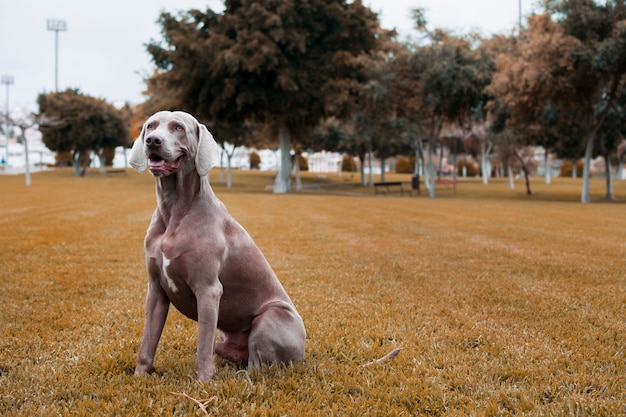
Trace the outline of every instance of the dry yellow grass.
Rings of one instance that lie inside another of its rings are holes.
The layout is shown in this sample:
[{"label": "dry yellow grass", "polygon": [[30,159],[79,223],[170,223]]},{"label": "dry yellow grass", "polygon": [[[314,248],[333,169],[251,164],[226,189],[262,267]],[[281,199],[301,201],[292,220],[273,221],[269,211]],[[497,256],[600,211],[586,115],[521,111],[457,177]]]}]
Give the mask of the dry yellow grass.
[{"label": "dry yellow grass", "polygon": [[[147,281],[141,245],[155,202],[153,180],[149,175],[71,177],[67,170],[34,175],[32,187],[24,187],[23,177],[0,177],[0,415],[58,415],[381,416],[424,415],[445,416],[618,416],[626,413],[626,182],[616,182],[617,202],[602,202],[603,182],[593,180],[594,204],[579,204],[580,182],[558,178],[550,187],[533,181],[534,197],[525,197],[521,182],[513,192],[501,180],[485,186],[474,180],[462,182],[457,193],[441,191],[439,198],[375,197],[370,189],[342,187],[357,180],[305,178],[305,183],[336,182],[325,189],[277,196],[262,189],[271,182],[271,174],[237,171],[233,190],[214,184],[217,193],[259,244],[298,307],[308,329],[307,359],[298,365],[265,367],[250,373],[219,359],[216,378],[206,385],[195,380],[196,325],[172,309],[157,353],[155,374],[145,377],[132,376],[143,323],[143,303]],[[395,360],[363,367],[397,347],[403,349]]]}]

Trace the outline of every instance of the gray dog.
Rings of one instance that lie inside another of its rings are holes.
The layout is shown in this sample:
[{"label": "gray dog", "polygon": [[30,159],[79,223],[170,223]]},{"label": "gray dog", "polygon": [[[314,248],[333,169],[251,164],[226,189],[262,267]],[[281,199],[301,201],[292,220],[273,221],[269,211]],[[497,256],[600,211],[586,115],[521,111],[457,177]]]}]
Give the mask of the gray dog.
[{"label": "gray dog", "polygon": [[[219,147],[205,126],[188,113],[162,111],[153,115],[145,122],[140,136],[132,147],[130,165],[141,173],[148,168],[156,180],[157,207],[152,217],[145,240],[145,251],[149,281],[146,301],[145,324],[135,374],[145,374],[153,370],[154,357],[171,303],[186,316],[198,322],[197,371],[199,380],[209,380],[215,374],[214,353],[232,362],[247,362],[248,369],[267,363],[298,361],[303,359],[306,334],[302,319],[267,261],[248,233],[230,214],[211,189],[207,174],[219,161]],[[217,328],[221,331],[221,341],[216,341]]]}]

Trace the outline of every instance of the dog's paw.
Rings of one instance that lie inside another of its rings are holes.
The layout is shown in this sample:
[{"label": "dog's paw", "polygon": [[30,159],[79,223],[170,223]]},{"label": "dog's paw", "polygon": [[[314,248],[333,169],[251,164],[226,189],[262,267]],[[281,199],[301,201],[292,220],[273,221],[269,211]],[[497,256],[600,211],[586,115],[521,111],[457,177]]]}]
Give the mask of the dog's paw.
[{"label": "dog's paw", "polygon": [[210,366],[205,369],[198,369],[198,380],[202,382],[207,382],[211,380],[215,373],[215,366],[213,365],[211,366]]},{"label": "dog's paw", "polygon": [[146,369],[140,368],[139,366],[135,368],[134,375],[139,376],[144,375],[148,375],[154,372],[154,368],[152,367]]}]

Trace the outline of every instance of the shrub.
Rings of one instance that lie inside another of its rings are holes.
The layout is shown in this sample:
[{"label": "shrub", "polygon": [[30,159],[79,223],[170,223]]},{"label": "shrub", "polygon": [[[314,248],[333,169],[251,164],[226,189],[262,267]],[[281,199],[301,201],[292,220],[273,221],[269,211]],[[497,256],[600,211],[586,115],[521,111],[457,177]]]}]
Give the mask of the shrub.
[{"label": "shrub", "polygon": [[[469,177],[477,176],[480,172],[477,166],[472,162],[468,160],[466,160],[466,175]],[[460,176],[459,177],[463,175],[463,161],[462,159],[458,159],[457,164],[457,176]]]},{"label": "shrub", "polygon": [[62,167],[71,166],[72,164],[72,153],[68,151],[63,151],[65,152],[57,152],[55,156],[56,166]]},{"label": "shrub", "polygon": [[308,161],[305,157],[300,154],[297,154],[299,167],[300,171],[308,171],[309,167],[308,166]]},{"label": "shrub", "polygon": [[[563,160],[559,172],[559,176],[564,177],[573,177],[573,166],[574,166],[572,162],[568,160]],[[582,177],[582,174],[584,166],[584,162],[579,159],[576,163],[576,171],[578,177]]]},{"label": "shrub", "polygon": [[104,153],[105,159],[105,166],[109,167],[113,166],[113,161],[115,157],[115,148],[109,147],[108,148],[104,148],[102,152]]},{"label": "shrub", "polygon": [[344,155],[342,161],[342,166],[341,168],[342,172],[356,172],[357,168],[356,162],[355,162],[353,157],[346,155]]},{"label": "shrub", "polygon": [[249,155],[250,167],[250,169],[254,169],[258,170],[260,166],[261,160],[261,159],[259,155],[256,151],[252,151]]},{"label": "shrub", "polygon": [[409,174],[414,172],[415,162],[415,158],[413,157],[401,157],[397,160],[395,172],[401,174]]}]

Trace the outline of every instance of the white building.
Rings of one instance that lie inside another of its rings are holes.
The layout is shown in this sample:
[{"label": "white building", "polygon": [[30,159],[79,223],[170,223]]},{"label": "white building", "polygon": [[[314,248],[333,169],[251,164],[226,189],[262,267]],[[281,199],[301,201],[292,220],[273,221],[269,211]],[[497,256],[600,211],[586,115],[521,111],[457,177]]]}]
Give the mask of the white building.
[{"label": "white building", "polygon": [[[0,162],[5,173],[14,172],[24,172],[26,164],[25,145],[12,138],[8,139],[8,147],[6,138],[0,135]],[[25,140],[28,141],[28,159],[31,170],[43,169],[46,165],[55,163],[55,153],[49,150],[42,142],[42,134],[38,130],[32,129],[27,129],[24,133]]]}]

